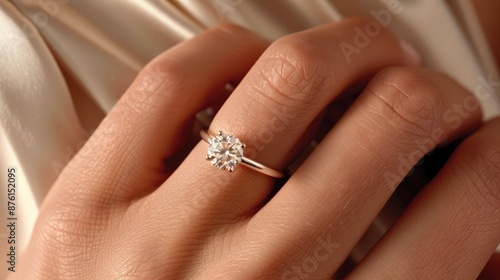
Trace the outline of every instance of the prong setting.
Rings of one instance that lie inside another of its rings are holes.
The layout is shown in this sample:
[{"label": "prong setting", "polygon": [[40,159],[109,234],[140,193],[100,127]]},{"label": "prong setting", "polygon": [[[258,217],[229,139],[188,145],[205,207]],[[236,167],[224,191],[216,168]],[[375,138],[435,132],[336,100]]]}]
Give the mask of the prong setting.
[{"label": "prong setting", "polygon": [[243,157],[243,150],[245,146],[239,139],[231,134],[226,134],[222,131],[218,131],[217,136],[213,137],[209,140],[209,146],[207,154],[206,159],[210,161],[213,165],[222,170],[226,170],[233,173],[235,167],[242,161]]},{"label": "prong setting", "polygon": [[200,135],[203,140],[209,144],[208,152],[205,158],[212,164],[219,169],[233,172],[235,167],[241,163],[245,166],[266,175],[276,178],[286,178],[290,176],[279,171],[270,168],[260,163],[243,156],[243,151],[246,146],[231,134],[225,134],[220,130],[215,137],[211,135],[205,130],[201,128]]}]

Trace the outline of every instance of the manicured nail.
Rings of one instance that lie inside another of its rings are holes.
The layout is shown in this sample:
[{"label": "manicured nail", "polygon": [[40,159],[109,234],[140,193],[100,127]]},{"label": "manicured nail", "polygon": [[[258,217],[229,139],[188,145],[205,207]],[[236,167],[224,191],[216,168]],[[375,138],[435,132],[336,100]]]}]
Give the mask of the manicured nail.
[{"label": "manicured nail", "polygon": [[421,56],[418,50],[412,45],[405,40],[399,38],[399,42],[401,47],[407,56],[408,62],[411,66],[420,66],[421,64]]}]

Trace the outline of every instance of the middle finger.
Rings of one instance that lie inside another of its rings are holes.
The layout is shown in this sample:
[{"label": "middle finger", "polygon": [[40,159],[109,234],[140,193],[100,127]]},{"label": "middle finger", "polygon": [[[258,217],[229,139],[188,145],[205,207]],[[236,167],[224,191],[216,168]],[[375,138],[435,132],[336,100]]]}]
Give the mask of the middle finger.
[{"label": "middle finger", "polygon": [[265,272],[274,275],[301,275],[297,279],[325,279],[333,274],[347,256],[396,188],[413,166],[427,153],[437,146],[466,134],[479,125],[481,118],[479,105],[474,97],[454,81],[444,75],[422,68],[391,67],[383,70],[369,84],[339,121],[272,200],[254,216],[241,234],[246,242],[234,249],[233,259],[240,259],[244,255],[261,256],[253,262],[255,267],[274,262],[279,268]]}]

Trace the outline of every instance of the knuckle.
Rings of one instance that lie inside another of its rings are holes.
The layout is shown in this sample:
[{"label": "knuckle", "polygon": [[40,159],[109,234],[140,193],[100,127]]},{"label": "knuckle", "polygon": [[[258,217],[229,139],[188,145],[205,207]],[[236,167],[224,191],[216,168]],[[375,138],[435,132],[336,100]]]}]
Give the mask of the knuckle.
[{"label": "knuckle", "polygon": [[151,92],[155,93],[159,93],[159,91],[171,88],[176,88],[187,86],[189,76],[189,70],[184,62],[182,57],[171,55],[167,56],[163,55],[154,60],[147,65],[144,70],[145,74],[143,80],[146,87],[150,89]]},{"label": "knuckle", "polygon": [[[187,95],[192,91],[189,87],[196,83],[189,83],[189,75],[185,65],[179,60],[174,57],[163,57],[154,60],[143,69],[130,89],[126,94],[123,102],[128,111],[132,110],[141,113],[146,111],[150,111],[155,108],[161,108],[165,103],[170,101],[175,98],[179,102],[190,99]],[[177,98],[182,91],[183,98]]]},{"label": "knuckle", "polygon": [[430,81],[418,72],[408,68],[396,67],[390,67],[381,71],[367,87],[367,92],[375,97],[379,103],[382,110],[386,111],[384,115],[388,118],[394,118],[397,120],[396,124],[400,130],[420,138],[426,138],[442,126],[442,114],[441,109],[445,107],[443,98],[439,89]]},{"label": "knuckle", "polygon": [[290,36],[280,39],[271,45],[265,56],[252,84],[254,88],[261,96],[283,105],[294,108],[301,108],[318,103],[321,95],[326,93],[332,87],[333,81],[331,68],[328,62],[328,53],[309,41],[301,35],[290,35]]}]

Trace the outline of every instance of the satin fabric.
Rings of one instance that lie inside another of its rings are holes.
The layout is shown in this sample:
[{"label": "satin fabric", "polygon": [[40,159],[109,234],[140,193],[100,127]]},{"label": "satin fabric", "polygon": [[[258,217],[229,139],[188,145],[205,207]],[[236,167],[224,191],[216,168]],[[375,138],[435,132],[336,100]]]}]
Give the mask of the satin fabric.
[{"label": "satin fabric", "polygon": [[[0,28],[2,36],[0,43],[0,160],[2,190],[0,195],[2,217],[7,218],[7,168],[13,167],[17,169],[16,199],[17,233],[16,245],[19,252],[26,244],[38,211],[38,205],[46,194],[61,168],[65,165],[70,158],[67,153],[68,148],[75,147],[80,138],[81,127],[74,108],[69,91],[57,62],[35,27],[9,2],[0,1]],[[8,246],[3,242],[7,239],[2,238],[2,254]],[[1,233],[6,237],[8,228],[4,226]],[[2,269],[0,273],[5,273],[7,269]]]},{"label": "satin fabric", "polygon": [[[487,80],[498,81],[498,68],[490,63],[491,55],[474,13],[465,5],[449,5],[443,1],[351,0],[275,0],[202,0],[133,0],[113,1],[91,0],[13,0],[0,2],[0,29],[2,36],[0,43],[0,166],[2,171],[0,177],[3,183],[7,166],[15,166],[19,172],[19,215],[23,234],[19,238],[19,248],[25,248],[36,217],[38,207],[62,168],[83,144],[146,63],[154,57],[171,46],[223,21],[231,21],[244,26],[271,40],[330,21],[336,21],[345,16],[362,15],[370,16],[388,14],[387,27],[416,46],[422,54],[425,65],[449,74],[478,96],[483,97],[485,88],[490,94],[481,100],[486,120],[500,112],[500,97],[497,86]],[[359,260],[387,228],[405,205],[394,196],[378,218],[353,255],[353,260]],[[395,2],[400,4],[400,13],[390,12]]]}]

